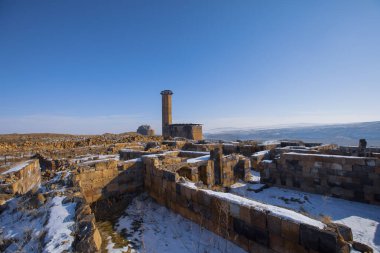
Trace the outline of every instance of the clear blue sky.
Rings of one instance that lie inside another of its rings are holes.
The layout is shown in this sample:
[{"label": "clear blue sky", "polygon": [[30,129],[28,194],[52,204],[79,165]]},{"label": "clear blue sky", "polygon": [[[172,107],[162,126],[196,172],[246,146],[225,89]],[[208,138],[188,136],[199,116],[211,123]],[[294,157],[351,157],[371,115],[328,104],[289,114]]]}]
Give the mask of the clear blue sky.
[{"label": "clear blue sky", "polygon": [[48,0],[44,1],[22,0],[0,0],[0,133],[21,132],[53,132],[86,133],[122,132],[136,129],[139,124],[150,123],[159,133],[161,121],[161,89],[173,89],[173,122],[204,123],[205,130],[221,127],[244,127],[302,123],[335,123],[380,120],[380,0],[296,0],[228,1],[218,0],[156,1],[132,0],[114,1]]}]

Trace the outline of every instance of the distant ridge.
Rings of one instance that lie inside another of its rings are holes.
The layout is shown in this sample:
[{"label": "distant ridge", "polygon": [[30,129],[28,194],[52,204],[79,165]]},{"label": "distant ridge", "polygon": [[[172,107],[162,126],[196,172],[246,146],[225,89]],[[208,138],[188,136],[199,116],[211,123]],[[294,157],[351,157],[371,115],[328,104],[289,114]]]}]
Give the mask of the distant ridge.
[{"label": "distant ridge", "polygon": [[214,129],[204,134],[206,139],[214,139],[230,141],[239,139],[244,140],[251,139],[263,141],[276,140],[293,140],[297,139],[312,142],[333,143],[341,145],[357,145],[360,138],[366,138],[369,146],[380,146],[380,121],[376,121],[374,122],[366,122],[342,124],[318,125],[307,126],[306,124],[300,124],[292,126],[279,126],[264,128],[225,128]]}]

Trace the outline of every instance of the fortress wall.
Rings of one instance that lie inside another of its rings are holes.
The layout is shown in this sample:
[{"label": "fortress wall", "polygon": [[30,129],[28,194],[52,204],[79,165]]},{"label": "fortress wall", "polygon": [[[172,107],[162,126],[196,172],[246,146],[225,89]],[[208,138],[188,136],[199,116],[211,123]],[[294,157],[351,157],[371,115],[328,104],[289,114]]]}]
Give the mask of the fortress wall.
[{"label": "fortress wall", "polygon": [[374,204],[380,204],[380,160],[376,158],[371,158],[312,154],[284,153],[276,163],[270,163],[264,164],[265,168],[261,173],[261,179],[263,183],[276,186],[289,188],[351,200]]},{"label": "fortress wall", "polygon": [[[313,220],[312,222],[302,215],[307,222],[297,220],[293,215],[282,215],[277,211],[272,212],[270,207],[264,208],[262,204],[230,194],[196,188],[191,182],[178,182],[178,176],[175,172],[158,169],[159,160],[153,158],[144,160],[146,168],[145,173],[145,188],[149,195],[159,203],[188,219],[233,242],[249,252],[279,253],[288,252],[310,253],[315,252],[350,252],[346,242],[339,241],[337,231],[324,228],[323,224]],[[350,231],[349,227],[344,229]]]},{"label": "fortress wall", "polygon": [[93,161],[95,162],[81,164],[78,168],[79,172],[74,175],[74,182],[80,187],[87,202],[92,203],[107,198],[121,195],[125,193],[130,193],[142,190],[144,185],[143,177],[143,169],[142,162],[136,159],[131,161],[119,162],[115,160],[99,161]]},{"label": "fortress wall", "polygon": [[[37,189],[41,183],[41,171],[39,163],[40,162],[36,159],[23,162],[19,163],[10,168],[9,170],[0,174],[0,182],[2,182],[0,185],[0,192],[11,194],[24,194],[28,192],[33,189]],[[14,169],[18,167],[20,169]]]}]

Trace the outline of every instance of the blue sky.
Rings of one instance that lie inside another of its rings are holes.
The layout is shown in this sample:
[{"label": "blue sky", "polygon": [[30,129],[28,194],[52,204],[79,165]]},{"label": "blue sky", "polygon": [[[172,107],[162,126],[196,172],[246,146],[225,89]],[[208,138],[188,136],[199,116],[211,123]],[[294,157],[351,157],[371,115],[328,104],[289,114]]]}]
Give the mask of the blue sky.
[{"label": "blue sky", "polygon": [[161,89],[173,89],[173,122],[203,123],[205,130],[222,127],[251,127],[303,123],[337,123],[380,120],[380,0],[309,0],[274,1],[270,0],[229,1],[219,0],[134,1],[28,0],[1,0],[0,8],[0,133],[29,132],[100,133],[133,131],[141,124],[151,124],[159,133],[161,120]]}]

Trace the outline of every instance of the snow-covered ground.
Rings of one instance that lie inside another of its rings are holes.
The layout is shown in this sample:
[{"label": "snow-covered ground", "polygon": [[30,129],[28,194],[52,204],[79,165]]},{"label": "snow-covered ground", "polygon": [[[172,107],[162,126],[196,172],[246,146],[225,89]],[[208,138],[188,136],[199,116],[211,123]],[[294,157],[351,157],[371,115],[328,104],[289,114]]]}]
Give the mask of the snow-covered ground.
[{"label": "snow-covered ground", "polygon": [[52,252],[56,253],[65,251],[69,252],[74,239],[72,235],[74,222],[75,204],[71,203],[65,204],[62,203],[63,197],[56,196],[48,199],[45,204],[38,208],[30,207],[27,201],[22,197],[15,198],[9,201],[8,207],[0,216],[0,240],[7,245],[4,250],[5,253],[18,252],[26,252],[30,253],[39,252]]},{"label": "snow-covered ground", "polygon": [[65,182],[69,173],[58,172],[56,177],[45,183],[39,188],[40,197],[38,198],[36,194],[16,197],[7,201],[6,207],[0,214],[0,251],[7,253],[20,252],[35,253],[44,252],[49,253],[72,252],[72,244],[74,240],[74,219],[76,202],[64,203],[64,198],[65,185],[60,185],[54,190],[49,190],[51,184],[60,183],[60,179]]},{"label": "snow-covered ground", "polygon": [[[375,252],[380,252],[380,206],[366,204],[330,197],[275,187],[266,188],[262,188],[262,191],[257,191],[258,185],[239,182],[231,188],[231,192],[238,195],[264,203],[282,207],[305,213],[315,218],[320,219],[324,216],[331,217],[332,221],[346,225],[352,228],[354,240],[364,243],[372,247]],[[253,176],[257,179],[257,174]]]},{"label": "snow-covered ground", "polygon": [[62,202],[65,197],[59,197],[57,196],[52,199],[50,206],[50,214],[48,222],[45,228],[46,228],[47,233],[45,237],[45,247],[44,252],[61,252],[70,250],[72,244],[74,240],[73,236],[71,234],[73,230],[75,209],[76,203],[70,203],[63,205]]},{"label": "snow-covered ground", "polygon": [[[123,248],[124,252],[128,247],[133,252],[177,253],[178,252],[202,252],[213,253],[226,252],[243,253],[245,251],[227,240],[203,228],[197,224],[179,215],[172,212],[165,207],[161,206],[156,203],[149,197],[144,194],[135,198],[130,206],[125,210],[125,214],[118,221],[116,225],[116,230],[120,233],[126,236],[129,241],[129,245]],[[109,237],[109,243],[107,246],[108,252],[116,253],[122,251],[122,249],[113,248],[114,244]]]}]

